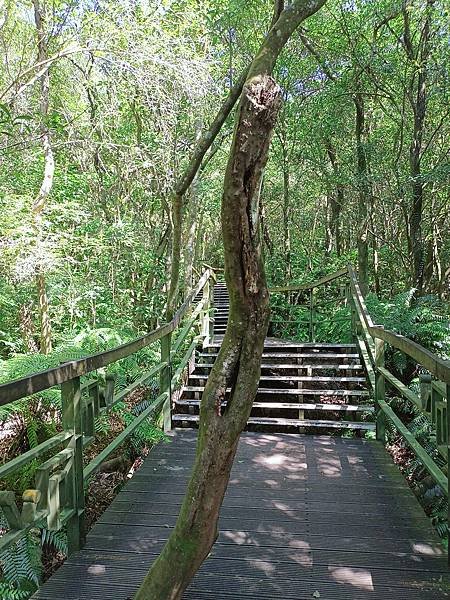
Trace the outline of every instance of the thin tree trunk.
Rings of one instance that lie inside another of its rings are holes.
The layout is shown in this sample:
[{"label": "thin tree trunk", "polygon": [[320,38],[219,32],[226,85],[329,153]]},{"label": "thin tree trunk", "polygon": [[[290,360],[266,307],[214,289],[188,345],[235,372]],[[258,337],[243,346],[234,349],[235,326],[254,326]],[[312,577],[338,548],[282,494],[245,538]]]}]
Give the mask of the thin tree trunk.
[{"label": "thin tree trunk", "polygon": [[[248,419],[259,381],[261,359],[269,318],[269,299],[260,252],[260,240],[258,223],[260,190],[262,175],[267,159],[271,136],[281,101],[281,91],[270,76],[279,54],[296,27],[324,4],[325,0],[305,2],[298,0],[281,12],[279,18],[269,32],[249,71],[249,77],[244,87],[236,119],[236,125],[225,177],[222,207],[222,227],[225,261],[225,275],[230,298],[230,312],[229,323],[221,348],[205,387],[201,403],[199,430],[196,456],[192,474],[176,525],[161,554],[154,563],[136,596],[136,600],[179,600],[216,540],[219,511],[226,489],[240,435]],[[225,391],[229,385],[233,389],[226,399]]]},{"label": "thin tree trunk", "polygon": [[291,281],[291,246],[290,223],[291,214],[290,199],[290,177],[289,160],[285,144],[287,140],[284,140],[282,151],[283,153],[283,226],[284,246],[285,280],[289,282]]},{"label": "thin tree trunk", "polygon": [[333,249],[332,216],[331,218],[332,211],[331,207],[332,199],[332,193],[328,188],[326,195],[325,220],[325,255],[328,256],[330,255]]},{"label": "thin tree trunk", "polygon": [[34,328],[32,316],[32,309],[29,303],[24,303],[20,305],[19,314],[19,320],[22,337],[28,351],[34,353],[40,351],[34,338]]},{"label": "thin tree trunk", "polygon": [[368,207],[370,203],[370,191],[365,143],[365,115],[364,98],[361,93],[357,93],[353,98],[356,111],[355,127],[356,143],[357,165],[358,191],[358,225],[357,235],[358,267],[359,281],[362,293],[366,295],[368,291]]},{"label": "thin tree trunk", "polygon": [[416,56],[413,50],[409,24],[409,8],[405,3],[403,7],[404,25],[404,44],[409,60],[418,65],[417,72],[412,79],[413,86],[417,76],[417,85],[415,91],[411,88],[409,96],[411,99],[415,96],[411,103],[414,116],[413,133],[409,150],[409,161],[411,184],[411,196],[412,202],[409,217],[409,244],[412,256],[412,284],[416,288],[418,296],[422,294],[424,283],[424,247],[422,227],[423,211],[423,196],[424,186],[421,169],[421,160],[427,100],[426,82],[427,74],[427,63],[430,53],[430,44],[431,8],[434,0],[427,0],[426,7],[427,14],[420,38],[420,45]]},{"label": "thin tree trunk", "polygon": [[[37,245],[41,244],[42,230],[42,212],[52,188],[55,167],[49,129],[46,123],[49,107],[50,69],[47,69],[41,77],[40,104],[41,128],[41,137],[44,154],[44,174],[41,186],[32,208],[32,212],[36,233]],[[47,294],[45,276],[41,265],[37,266],[36,285],[39,303],[41,331],[41,353],[48,354],[52,349],[52,331],[49,310],[49,303]],[[47,60],[48,56],[45,22],[45,5],[41,5],[38,0],[33,0],[35,24],[38,36],[38,63]]]},{"label": "thin tree trunk", "polygon": [[338,162],[336,150],[329,138],[325,139],[325,145],[328,157],[333,170],[335,182],[335,189],[334,193],[330,194],[330,229],[332,240],[332,245],[339,257],[341,253],[341,214],[344,203],[344,188],[340,180],[339,164]]},{"label": "thin tree trunk", "polygon": [[[199,179],[200,175],[198,174],[190,186],[189,205],[186,234],[184,248],[184,298],[188,296],[193,286],[193,271],[195,251],[198,209],[199,205],[199,191],[200,183]],[[202,125],[200,118],[195,125],[197,132],[197,142],[200,138]]]}]

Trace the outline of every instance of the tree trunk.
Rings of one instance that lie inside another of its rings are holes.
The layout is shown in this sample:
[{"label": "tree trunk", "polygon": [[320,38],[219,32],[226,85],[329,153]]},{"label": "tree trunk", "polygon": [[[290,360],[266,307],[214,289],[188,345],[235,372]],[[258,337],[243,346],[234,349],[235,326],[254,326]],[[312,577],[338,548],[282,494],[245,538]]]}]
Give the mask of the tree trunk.
[{"label": "tree trunk", "polygon": [[[229,94],[206,131],[199,139],[195,146],[194,151],[185,169],[174,186],[171,211],[172,231],[172,247],[170,277],[167,305],[167,318],[171,318],[175,308],[178,292],[181,258],[182,216],[184,196],[195,178],[202,164],[203,159],[217,137],[223,125],[239,99],[250,70],[250,65],[244,71],[230,90]],[[282,12],[291,11],[295,21],[298,1],[284,11],[284,0],[275,0],[271,28],[271,32]],[[316,4],[323,5],[326,0],[312,0],[311,7],[307,6],[300,8],[302,12],[313,14],[317,9]]]},{"label": "tree trunk", "polygon": [[357,167],[358,193],[358,219],[357,242],[359,283],[364,297],[368,291],[368,207],[370,203],[370,187],[368,179],[368,172],[366,151],[365,144],[365,115],[364,98],[361,93],[356,93],[353,99],[356,111],[355,129],[356,141]]},{"label": "tree trunk", "polygon": [[289,159],[286,147],[286,140],[284,140],[282,151],[283,153],[283,227],[284,245],[285,279],[287,282],[291,282],[291,246],[290,223],[291,214],[290,199],[290,178]]},{"label": "tree trunk", "polygon": [[330,196],[329,202],[330,204],[330,221],[329,225],[332,241],[332,246],[339,257],[341,253],[341,214],[344,203],[344,188],[340,180],[339,165],[335,148],[328,137],[325,141],[325,145],[328,157],[333,170],[335,182],[335,191]]},{"label": "tree trunk", "polygon": [[333,249],[333,244],[332,221],[331,214],[332,212],[331,207],[332,197],[332,193],[328,188],[326,195],[325,220],[325,255],[328,256],[330,255]]},{"label": "tree trunk", "polygon": [[198,185],[196,181],[194,181],[191,187],[189,210],[187,222],[187,228],[184,249],[184,298],[187,298],[193,287],[193,271],[195,255],[195,249],[197,237],[197,214],[199,202],[198,199]]},{"label": "tree trunk", "polygon": [[34,353],[39,351],[39,349],[34,338],[34,328],[32,316],[32,306],[28,303],[24,303],[20,305],[19,314],[19,322],[23,340],[28,351]]},{"label": "tree trunk", "polygon": [[[268,154],[271,135],[281,101],[281,91],[270,76],[280,52],[293,32],[300,23],[324,4],[325,0],[307,3],[297,0],[284,10],[269,32],[249,71],[249,75],[241,97],[230,155],[225,176],[222,206],[222,227],[225,261],[225,276],[230,297],[230,311],[229,322],[220,351],[207,382],[201,401],[199,431],[196,456],[192,474],[176,525],[168,541],[146,577],[136,596],[136,600],[179,600],[216,540],[219,512],[226,489],[240,435],[250,414],[259,381],[261,357],[269,319],[269,299],[260,252],[260,240],[258,222],[260,185]],[[232,388],[229,397],[224,393],[228,386]]]},{"label": "tree trunk", "polygon": [[[184,254],[184,298],[187,298],[193,286],[193,268],[194,264],[197,226],[197,222],[199,203],[199,199],[200,175],[198,174],[192,183],[190,189],[186,237],[185,235]],[[197,132],[197,143],[201,136],[201,132],[202,124],[200,119],[195,124]]]},{"label": "tree trunk", "polygon": [[[411,80],[411,87],[409,96],[414,116],[413,133],[409,150],[409,161],[411,185],[411,209],[409,217],[409,241],[412,257],[412,285],[416,288],[418,296],[422,294],[424,283],[424,248],[422,228],[423,208],[423,193],[424,187],[421,168],[422,145],[426,113],[427,95],[426,91],[427,63],[430,53],[429,41],[430,37],[431,13],[432,5],[434,0],[427,0],[426,7],[427,14],[420,38],[420,44],[416,56],[413,50],[409,24],[409,13],[408,8],[405,4],[403,9],[404,23],[404,44],[409,59],[418,67]],[[415,92],[413,88],[417,77],[417,83]]]},{"label": "tree trunk", "polygon": [[[50,132],[46,122],[48,116],[49,104],[50,69],[47,69],[41,77],[40,115],[41,119],[41,137],[44,154],[44,174],[41,186],[33,205],[32,211],[36,233],[37,246],[41,243],[42,231],[42,212],[52,188],[55,167],[53,153],[50,140]],[[36,283],[40,312],[41,336],[41,353],[48,354],[52,349],[52,335],[51,322],[49,314],[49,304],[46,289],[45,275],[41,265],[37,265]],[[38,36],[38,62],[42,62],[48,59],[48,53],[45,24],[45,6],[41,5],[38,0],[33,0],[35,23]]]}]

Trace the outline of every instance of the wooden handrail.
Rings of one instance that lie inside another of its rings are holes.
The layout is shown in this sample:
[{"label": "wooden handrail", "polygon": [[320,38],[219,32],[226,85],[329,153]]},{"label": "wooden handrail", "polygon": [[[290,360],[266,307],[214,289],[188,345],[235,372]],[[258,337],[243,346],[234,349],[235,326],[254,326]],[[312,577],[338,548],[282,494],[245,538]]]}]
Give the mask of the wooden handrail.
[{"label": "wooden handrail", "polygon": [[450,384],[450,361],[442,359],[419,344],[406,337],[383,328],[379,326],[374,326],[369,329],[369,333],[375,338],[381,339],[409,356],[415,361],[423,366],[438,379],[446,383]]},{"label": "wooden handrail", "polygon": [[406,354],[416,362],[419,363],[438,379],[446,383],[450,383],[450,361],[442,359],[419,344],[400,334],[384,329],[384,327],[374,324],[365,304],[356,275],[351,265],[348,265],[348,273],[353,297],[358,314],[365,324],[368,332],[374,339],[380,339]]},{"label": "wooden handrail", "polygon": [[286,287],[277,287],[269,288],[269,292],[274,292],[272,293],[281,292],[306,291],[318,287],[336,279],[344,276],[348,275],[348,271],[346,267],[332,274],[325,276],[322,278],[311,283],[305,284],[285,286]]},{"label": "wooden handrail", "polygon": [[170,322],[159,327],[153,331],[132,341],[109,350],[88,356],[84,358],[68,362],[56,367],[0,385],[0,407],[16,400],[21,399],[43,390],[50,388],[108,365],[132,354],[171,333],[176,329],[197,295],[204,287],[211,276],[212,270],[207,270],[199,281],[196,287],[174,315]]},{"label": "wooden handrail", "polygon": [[357,277],[352,265],[349,264],[347,268],[347,272],[350,282],[350,286],[355,303],[355,307],[360,316],[368,329],[374,325],[371,317],[368,311],[361,291],[359,285]]},{"label": "wooden handrail", "polygon": [[[47,527],[56,530],[67,524],[69,554],[83,546],[85,533],[84,520],[84,483],[101,465],[112,454],[127,440],[145,420],[158,412],[166,430],[171,428],[170,410],[172,388],[178,384],[183,371],[200,341],[208,338],[211,325],[208,305],[212,299],[211,281],[215,281],[214,273],[208,269],[200,279],[197,285],[169,322],[142,337],[107,351],[63,364],[59,367],[29,376],[0,386],[0,404],[5,404],[61,383],[61,423],[63,431],[0,467],[0,477],[10,474],[59,447],[63,448],[39,466],[36,473],[35,488],[24,499],[24,507],[21,514],[12,491],[0,494],[0,508],[4,509],[9,530],[0,538],[0,549],[6,548],[32,527],[47,519]],[[99,415],[109,411],[135,389],[154,379],[159,374],[159,395],[117,435],[88,465],[84,465],[82,450],[95,439],[95,420]],[[161,361],[126,388],[114,394],[115,378],[106,374],[104,389],[97,380],[81,385],[80,376],[123,358],[158,340],[161,345]],[[201,335],[195,335],[188,349],[181,359],[176,372],[172,375],[172,360],[178,361],[177,352],[198,320],[202,330]],[[179,328],[180,333],[173,347],[171,341],[173,331]],[[190,313],[195,299],[201,291],[201,298]],[[58,483],[50,489],[49,484],[50,476]],[[37,498],[37,504],[30,505],[28,497]],[[187,324],[179,327],[184,316]],[[66,493],[61,496],[61,485]]]},{"label": "wooden handrail", "polygon": [[374,324],[370,314],[366,306],[364,298],[361,292],[357,277],[353,267],[349,264],[346,268],[333,273],[311,283],[270,288],[269,292],[290,292],[311,290],[341,277],[347,276],[348,278],[356,310],[361,322],[364,324],[368,334],[374,339],[381,339],[406,354],[425,368],[438,379],[446,383],[450,383],[450,361],[442,359],[419,344],[406,337]]}]

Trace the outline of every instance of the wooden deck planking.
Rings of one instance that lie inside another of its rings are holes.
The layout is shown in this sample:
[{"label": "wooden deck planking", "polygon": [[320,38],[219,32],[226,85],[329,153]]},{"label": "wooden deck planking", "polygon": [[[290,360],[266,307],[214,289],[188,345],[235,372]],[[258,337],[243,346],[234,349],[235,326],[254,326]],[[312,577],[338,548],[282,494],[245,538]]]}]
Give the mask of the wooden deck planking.
[{"label": "wooden deck planking", "polygon": [[[347,439],[321,436],[245,433],[242,437],[221,515],[219,539],[184,597],[188,600],[251,600],[310,600],[317,591],[321,600],[403,599],[408,600],[438,600],[449,597],[447,561],[438,539],[405,481],[380,444],[359,439]],[[132,596],[155,556],[159,553],[175,521],[194,457],[196,434],[191,429],[174,432],[171,444],[161,444],[154,449],[138,473],[129,481],[91,531],[84,549],[70,558],[33,598],[42,600],[95,600],[106,597],[110,600],[125,600]]]}]

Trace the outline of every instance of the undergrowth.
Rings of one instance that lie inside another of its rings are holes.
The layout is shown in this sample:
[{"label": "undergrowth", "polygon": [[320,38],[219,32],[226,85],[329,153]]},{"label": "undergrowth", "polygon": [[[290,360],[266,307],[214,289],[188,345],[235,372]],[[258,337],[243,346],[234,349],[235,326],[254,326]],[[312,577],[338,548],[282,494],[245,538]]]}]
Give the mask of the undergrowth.
[{"label": "undergrowth", "polygon": [[[47,554],[58,553],[62,556],[67,554],[67,542],[64,529],[58,532],[49,531],[42,522],[41,526],[26,533],[15,543],[0,553],[1,576],[0,581],[0,600],[26,600],[38,588],[43,576],[42,559]],[[34,447],[60,430],[60,420],[61,396],[58,388],[37,393],[25,399],[0,408],[0,426],[3,432],[2,447],[3,462]],[[0,383],[20,378],[32,373],[55,367],[68,360],[74,360],[124,343],[130,339],[128,333],[105,329],[98,329],[85,332],[61,344],[48,356],[37,354],[18,354],[7,360],[0,361]],[[104,447],[137,416],[152,403],[158,394],[157,377],[142,389],[136,402],[123,401],[116,404],[109,413],[101,413],[95,421],[96,442],[94,450],[99,451]],[[142,376],[143,372],[152,368],[160,359],[158,343],[112,364],[110,368],[98,372],[95,376],[102,380],[106,374],[114,374],[116,378],[116,392],[122,390]],[[144,450],[165,438],[164,433],[148,418],[133,433],[120,451],[125,459],[132,462]],[[51,454],[32,461],[17,471],[2,480],[2,489],[14,489],[19,500],[24,489],[34,487],[35,472],[39,465],[53,453],[54,449]],[[0,529],[7,532],[7,523],[0,510]]]}]

